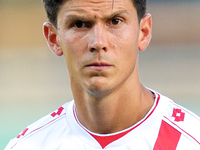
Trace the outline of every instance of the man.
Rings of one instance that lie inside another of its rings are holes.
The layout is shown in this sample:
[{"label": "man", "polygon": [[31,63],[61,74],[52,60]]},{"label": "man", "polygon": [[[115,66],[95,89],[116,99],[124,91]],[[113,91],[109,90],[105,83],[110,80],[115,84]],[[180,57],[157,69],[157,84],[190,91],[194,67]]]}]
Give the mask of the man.
[{"label": "man", "polygon": [[144,51],[150,42],[151,36],[151,15],[145,13],[146,7],[146,0],[43,0],[49,19],[51,23],[44,23],[44,35],[51,50],[58,56],[64,55],[69,72],[72,92],[74,100],[65,104],[56,111],[44,117],[28,127],[13,140],[9,144],[6,149],[21,150],[92,150],[103,149],[128,150],[132,149],[145,150],[178,150],[189,149],[196,150],[200,149],[200,119],[195,115],[186,109],[176,104],[171,100],[150,89],[144,87],[140,82],[138,74],[138,50]]}]

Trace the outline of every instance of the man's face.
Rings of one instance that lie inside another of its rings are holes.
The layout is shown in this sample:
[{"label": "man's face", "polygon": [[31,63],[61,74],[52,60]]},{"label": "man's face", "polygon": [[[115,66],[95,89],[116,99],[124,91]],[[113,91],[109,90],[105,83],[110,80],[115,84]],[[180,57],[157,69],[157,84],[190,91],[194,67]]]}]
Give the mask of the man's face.
[{"label": "man's face", "polygon": [[71,79],[72,84],[80,85],[82,87],[89,93],[102,92],[108,93],[124,83],[131,75],[134,71],[135,66],[138,54],[138,50],[140,42],[140,26],[138,22],[137,13],[135,8],[131,0],[68,0],[61,6],[57,19],[58,24],[57,37],[58,44],[64,55]]}]

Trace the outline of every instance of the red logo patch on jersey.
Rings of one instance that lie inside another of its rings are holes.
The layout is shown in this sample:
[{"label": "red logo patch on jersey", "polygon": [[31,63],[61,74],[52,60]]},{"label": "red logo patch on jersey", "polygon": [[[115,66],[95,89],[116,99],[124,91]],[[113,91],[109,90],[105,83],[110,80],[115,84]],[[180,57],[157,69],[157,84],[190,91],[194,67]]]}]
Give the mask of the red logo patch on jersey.
[{"label": "red logo patch on jersey", "polygon": [[175,118],[175,121],[180,122],[180,121],[184,121],[185,115],[184,111],[183,113],[181,109],[175,109],[174,107],[173,111],[173,115],[171,116]]},{"label": "red logo patch on jersey", "polygon": [[22,130],[24,131],[16,137],[19,138],[20,138],[20,137],[25,135],[25,134],[28,130],[28,128],[24,129],[26,130]]},{"label": "red logo patch on jersey", "polygon": [[57,112],[54,112],[50,115],[53,117],[57,116],[55,115],[60,115],[62,112],[64,108],[62,107],[60,107]]}]

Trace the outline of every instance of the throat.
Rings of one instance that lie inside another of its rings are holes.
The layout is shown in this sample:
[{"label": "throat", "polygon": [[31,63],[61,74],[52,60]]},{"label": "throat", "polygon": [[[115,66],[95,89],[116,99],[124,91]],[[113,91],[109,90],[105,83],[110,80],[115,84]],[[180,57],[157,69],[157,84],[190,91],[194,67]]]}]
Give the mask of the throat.
[{"label": "throat", "polygon": [[[125,136],[129,133],[133,131],[133,130],[137,130],[138,127],[145,123],[147,120],[153,113],[158,104],[160,97],[159,95],[155,96],[155,100],[153,105],[150,109],[145,115],[145,116],[138,121],[134,124],[128,127],[124,128],[122,126],[121,130],[119,127],[116,131],[113,130],[109,130],[105,131],[107,125],[100,125],[103,126],[104,132],[103,130],[98,132],[98,130],[94,131],[90,130],[90,128],[89,128],[84,125],[80,123],[75,110],[75,106],[74,109],[74,116],[78,124],[89,134],[101,145],[102,149],[103,149],[107,146],[113,142],[118,140]],[[131,118],[125,118],[125,120],[129,120]],[[119,121],[122,122],[123,122],[124,125],[124,120]],[[134,118],[134,116],[130,117],[133,118]]]},{"label": "throat", "polygon": [[141,114],[136,108],[142,108],[138,105],[129,104],[129,108],[125,102],[119,104],[115,104],[118,102],[113,100],[112,102],[105,101],[101,101],[97,104],[93,105],[94,104],[89,103],[89,106],[85,107],[80,113],[79,110],[81,109],[76,108],[77,110],[75,114],[76,115],[78,116],[76,120],[80,120],[81,124],[91,131],[92,132],[100,134],[110,134],[118,132],[128,128],[136,123],[144,117],[145,115]]},{"label": "throat", "polygon": [[[106,131],[103,132],[105,133],[95,133],[91,131],[86,128],[80,123],[76,114],[75,107],[74,108],[74,112],[73,110],[74,116],[78,124],[89,134],[101,145],[102,149],[103,149],[108,145],[113,142],[121,138],[130,132],[135,128],[134,126],[126,130],[120,132],[112,133],[113,134],[106,133]],[[105,126],[104,127],[105,129]]]},{"label": "throat", "polygon": [[75,97],[75,104],[74,111],[77,116],[78,119],[84,127],[95,133],[104,134],[108,134],[117,132],[128,128],[132,126],[142,119],[148,112],[151,108],[153,104],[154,100],[153,95],[151,92],[146,90],[146,92],[139,92],[139,94],[135,94],[133,91],[128,93],[124,91],[119,94],[117,94],[114,92],[106,97],[103,98],[98,100],[87,93],[83,94],[82,93],[83,97]]}]

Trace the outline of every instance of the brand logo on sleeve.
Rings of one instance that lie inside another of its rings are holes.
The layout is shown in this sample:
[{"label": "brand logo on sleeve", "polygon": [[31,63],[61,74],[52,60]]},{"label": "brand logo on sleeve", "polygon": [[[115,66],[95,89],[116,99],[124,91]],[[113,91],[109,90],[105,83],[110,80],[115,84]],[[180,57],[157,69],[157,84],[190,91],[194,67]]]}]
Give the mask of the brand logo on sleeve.
[{"label": "brand logo on sleeve", "polygon": [[183,113],[181,109],[175,109],[174,107],[172,117],[174,117],[176,122],[184,121],[185,115],[184,111]]},{"label": "brand logo on sleeve", "polygon": [[53,117],[55,117],[57,114],[59,116],[62,112],[64,108],[62,107],[61,107],[56,111],[58,112],[54,112],[50,115]]},{"label": "brand logo on sleeve", "polygon": [[24,131],[23,129],[23,132],[17,136],[17,138],[21,138],[20,137],[25,135],[28,130],[28,129],[27,127]]}]

